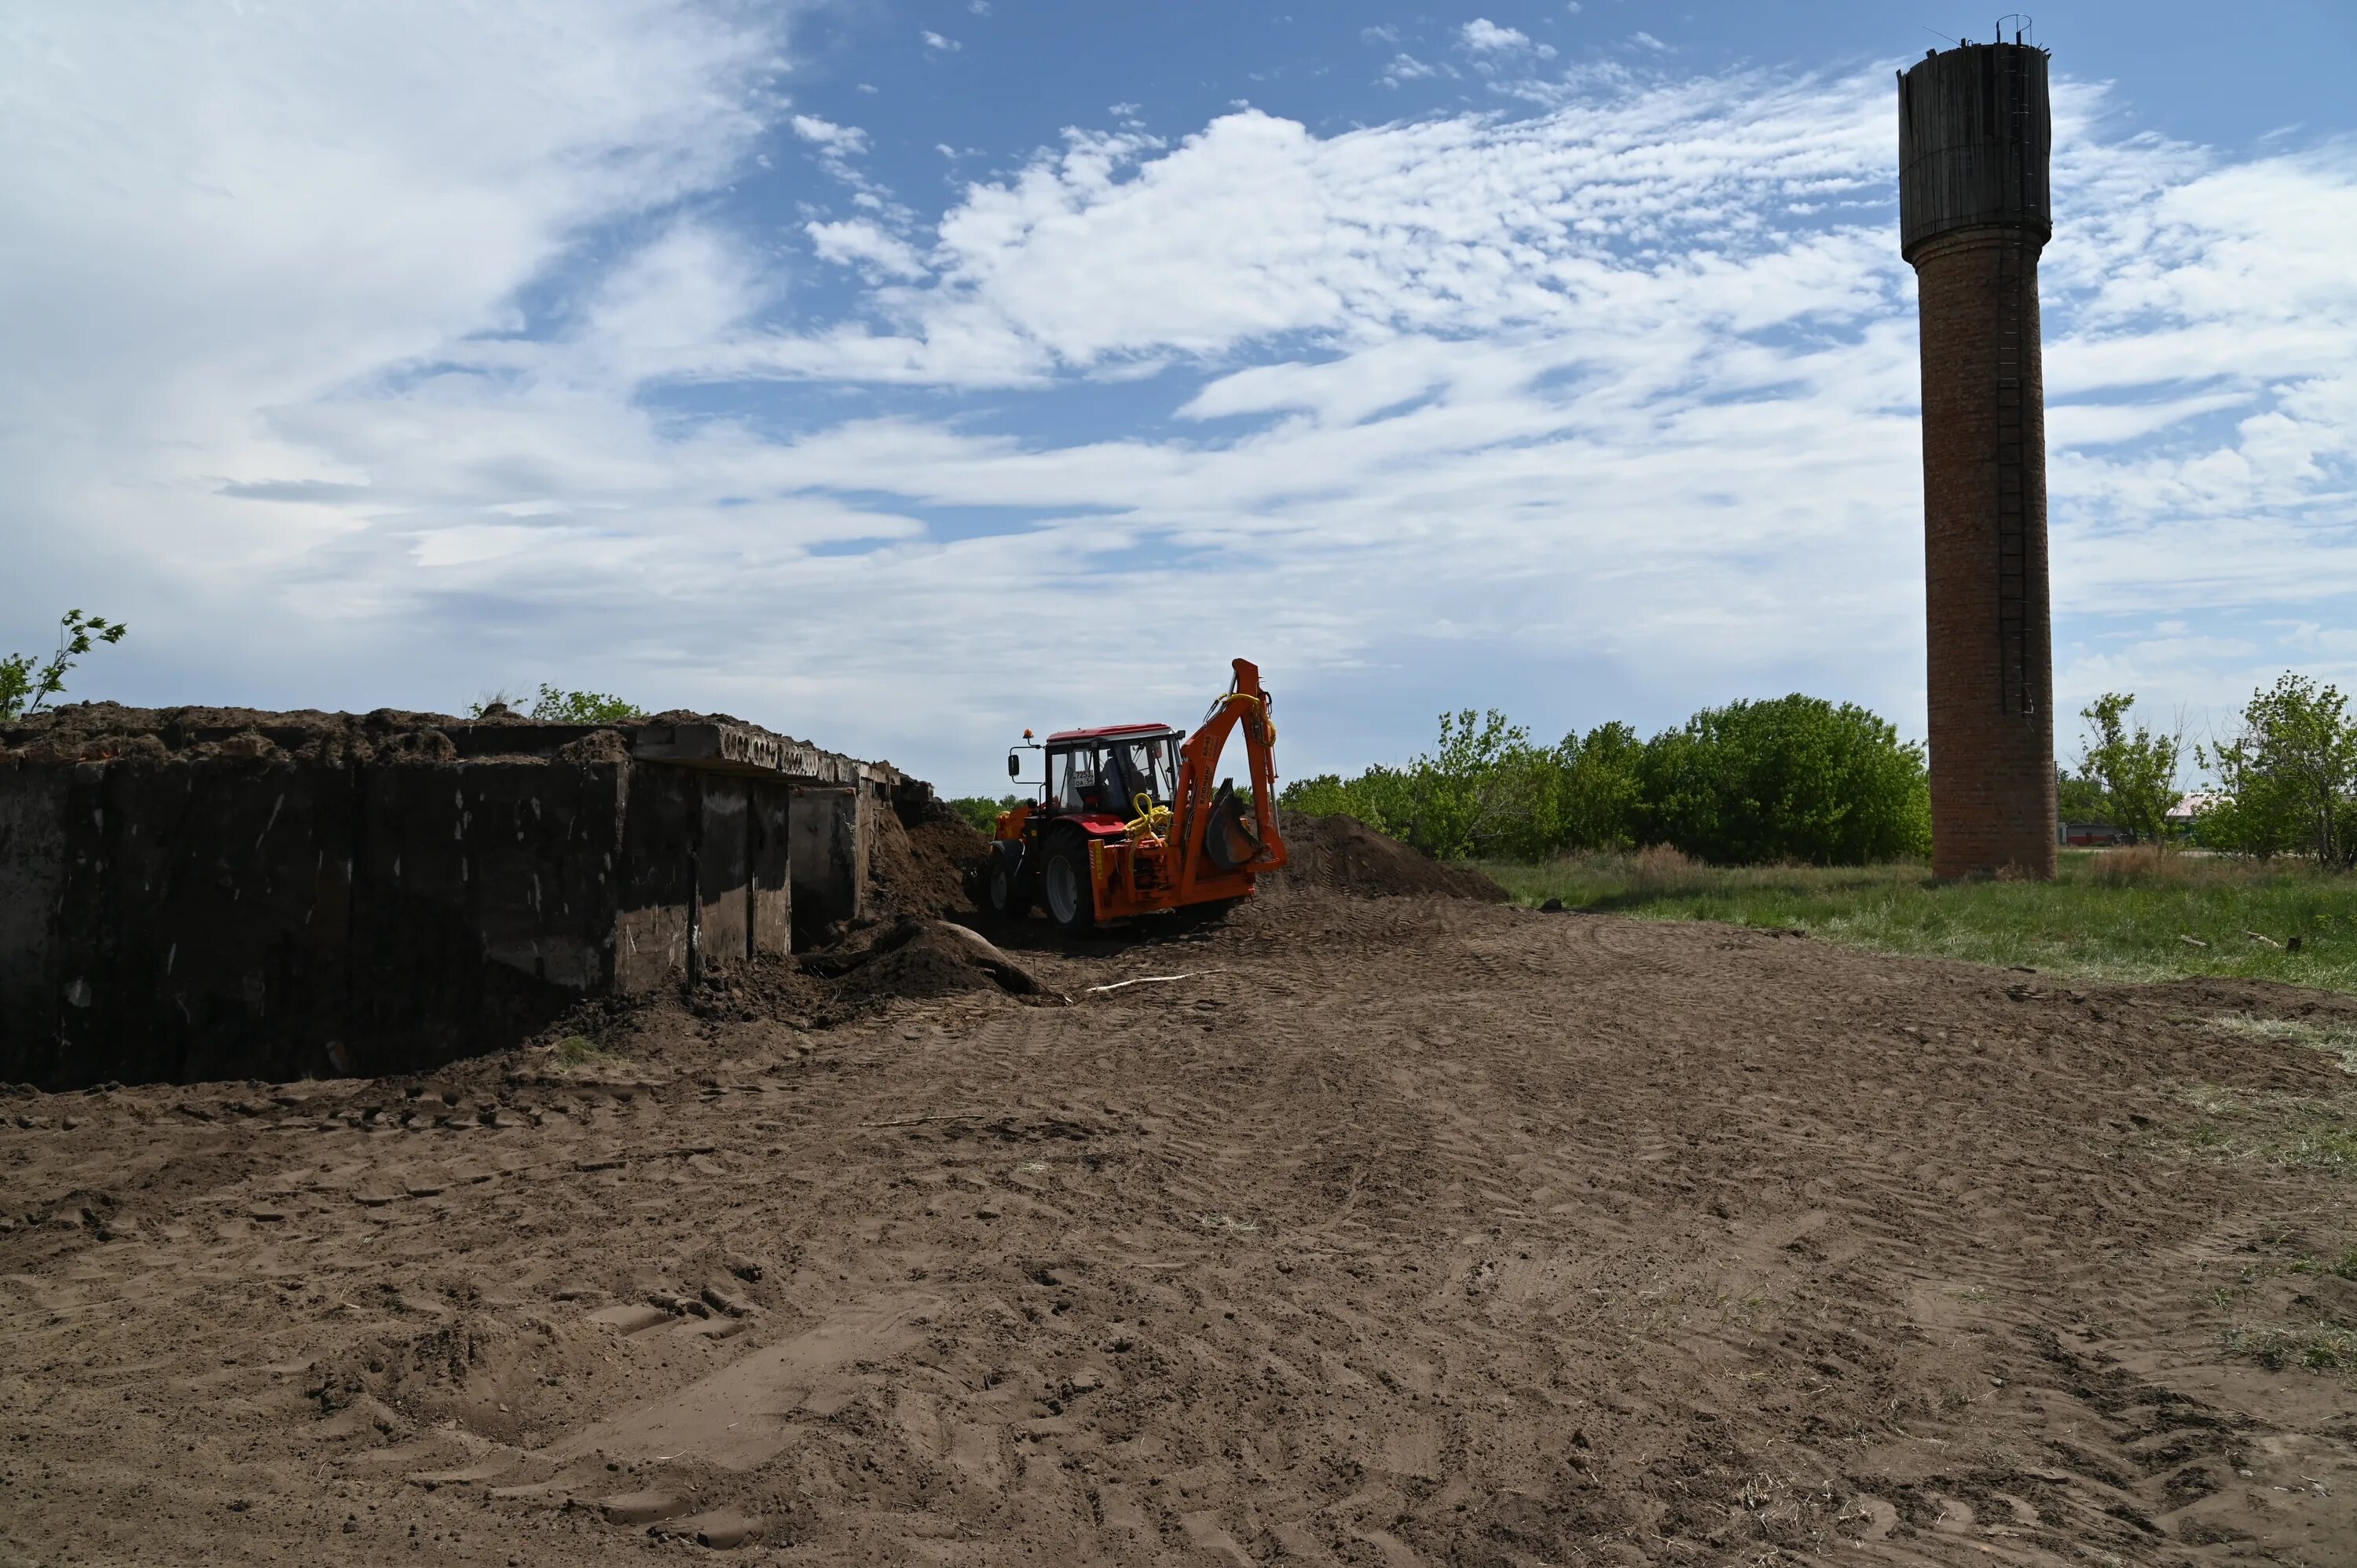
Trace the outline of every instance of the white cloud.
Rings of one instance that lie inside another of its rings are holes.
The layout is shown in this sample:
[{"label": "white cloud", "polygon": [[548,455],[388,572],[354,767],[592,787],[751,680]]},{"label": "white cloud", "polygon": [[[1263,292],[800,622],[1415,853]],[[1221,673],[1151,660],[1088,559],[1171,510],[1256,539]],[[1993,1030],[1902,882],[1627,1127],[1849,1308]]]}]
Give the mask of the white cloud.
[{"label": "white cloud", "polygon": [[[866,134],[776,102],[777,36],[652,0],[549,10],[449,8],[432,48],[364,7],[286,6],[265,27],[186,12],[141,30],[58,10],[0,27],[0,261],[19,307],[0,315],[0,496],[23,547],[12,598],[127,614],[124,695],[363,706],[457,702],[488,683],[552,678],[737,712],[964,782],[1004,724],[1082,718],[1024,628],[1185,619],[1204,656],[1092,639],[1097,683],[1176,717],[1231,648],[1286,673],[1289,771],[1398,752],[1438,704],[1498,700],[1543,727],[1804,685],[1920,720],[1920,485],[1912,285],[1890,235],[1889,78],[1582,76],[1539,113],[1461,113],[1325,134],[1255,111],[1223,115],[1181,140],[1084,130],[919,220],[857,185],[861,216],[798,213],[804,255],[720,197],[771,127],[851,180]],[[2067,85],[2058,99],[2060,232],[2044,263],[2062,699],[2075,709],[2089,682],[2202,702],[2283,662],[2357,657],[2338,631],[2357,598],[2357,289],[2340,256],[2357,222],[2357,158],[2340,146],[2242,160],[2103,130],[2096,95]],[[1066,435],[1055,411],[1082,402],[1142,411],[1101,435]],[[879,416],[860,384],[927,389]]]},{"label": "white cloud", "polygon": [[939,52],[951,52],[962,49],[963,44],[932,30],[924,30],[920,35],[922,41],[929,49]]},{"label": "white cloud", "polygon": [[866,220],[813,222],[804,227],[820,259],[840,264],[863,263],[883,274],[904,278],[924,275],[925,267],[910,246]]},{"label": "white cloud", "polygon": [[790,124],[795,134],[803,140],[830,150],[848,155],[864,154],[867,145],[866,133],[858,128],[838,124],[815,116],[798,114],[791,116]]},{"label": "white cloud", "polygon": [[1360,35],[1362,42],[1372,44],[1395,45],[1401,36],[1397,27],[1386,24],[1363,27]]},{"label": "white cloud", "polygon": [[1462,47],[1474,51],[1512,51],[1527,48],[1531,41],[1527,35],[1515,28],[1497,25],[1485,18],[1477,18],[1460,27],[1459,38]]},{"label": "white cloud", "polygon": [[1406,53],[1396,54],[1387,65],[1378,80],[1384,87],[1395,89],[1404,82],[1442,75],[1445,68],[1424,62]]},{"label": "white cloud", "polygon": [[1476,57],[1475,69],[1488,74],[1497,70],[1496,60],[1528,53],[1542,60],[1552,59],[1556,52],[1551,45],[1536,44],[1521,30],[1498,25],[1482,17],[1464,25],[1458,31],[1458,47]]},{"label": "white cloud", "polygon": [[1648,32],[1640,30],[1631,35],[1632,42],[1648,50],[1658,52],[1667,52],[1669,46]]},{"label": "white cloud", "polygon": [[868,177],[854,160],[864,156],[870,147],[867,134],[861,128],[837,124],[817,116],[794,113],[787,123],[798,138],[814,148],[813,157],[825,173],[852,189],[854,205],[872,209],[883,208],[890,192]]}]

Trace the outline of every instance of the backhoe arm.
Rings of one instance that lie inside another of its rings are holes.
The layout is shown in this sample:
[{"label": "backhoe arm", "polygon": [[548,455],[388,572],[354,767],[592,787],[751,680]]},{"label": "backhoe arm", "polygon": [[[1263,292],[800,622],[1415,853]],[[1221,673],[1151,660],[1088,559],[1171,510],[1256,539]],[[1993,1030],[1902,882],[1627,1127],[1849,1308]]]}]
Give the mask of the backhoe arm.
[{"label": "backhoe arm", "polygon": [[[1180,864],[1176,882],[1182,900],[1199,881],[1243,871],[1258,874],[1286,865],[1288,854],[1278,829],[1273,751],[1275,732],[1256,666],[1241,658],[1232,660],[1234,678],[1231,690],[1215,701],[1202,724],[1181,747],[1181,763],[1173,806]],[[1243,830],[1239,802],[1223,803],[1212,777],[1230,735],[1240,724],[1243,729],[1252,793],[1252,827]],[[1226,867],[1216,864],[1213,834],[1222,834],[1218,853],[1237,863]]]}]

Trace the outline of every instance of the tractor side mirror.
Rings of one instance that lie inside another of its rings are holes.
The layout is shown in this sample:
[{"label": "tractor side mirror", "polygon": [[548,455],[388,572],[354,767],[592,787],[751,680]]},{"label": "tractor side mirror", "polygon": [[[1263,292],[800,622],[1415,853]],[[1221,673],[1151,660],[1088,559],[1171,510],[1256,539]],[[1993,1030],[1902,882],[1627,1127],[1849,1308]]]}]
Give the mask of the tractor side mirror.
[{"label": "tractor side mirror", "polygon": [[1006,769],[1009,779],[1018,778],[1020,770],[1019,757],[1011,751],[1006,757]]}]

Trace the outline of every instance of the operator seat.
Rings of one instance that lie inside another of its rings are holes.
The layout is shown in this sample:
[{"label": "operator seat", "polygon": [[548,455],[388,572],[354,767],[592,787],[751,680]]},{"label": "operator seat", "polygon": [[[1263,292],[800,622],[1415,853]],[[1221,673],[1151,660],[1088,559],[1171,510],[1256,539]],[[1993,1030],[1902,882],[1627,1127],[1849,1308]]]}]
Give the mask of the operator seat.
[{"label": "operator seat", "polygon": [[1118,747],[1112,747],[1103,753],[1097,778],[1100,799],[1097,809],[1125,817],[1129,814],[1135,792],[1135,785],[1128,776]]}]

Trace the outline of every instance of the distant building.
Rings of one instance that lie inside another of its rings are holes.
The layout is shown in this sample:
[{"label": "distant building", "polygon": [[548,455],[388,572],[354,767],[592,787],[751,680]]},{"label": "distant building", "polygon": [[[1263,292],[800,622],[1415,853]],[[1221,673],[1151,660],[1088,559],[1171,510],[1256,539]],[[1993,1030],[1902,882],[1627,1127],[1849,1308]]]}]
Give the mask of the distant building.
[{"label": "distant building", "polygon": [[2165,816],[2165,821],[2173,827],[2189,827],[2201,816],[2228,803],[2232,797],[2222,791],[2191,791],[2181,795],[2178,802]]},{"label": "distant building", "polygon": [[2132,841],[2132,834],[2107,822],[2086,821],[2061,821],[2059,825],[2059,843],[2072,847],[2098,847],[2126,843]]}]

